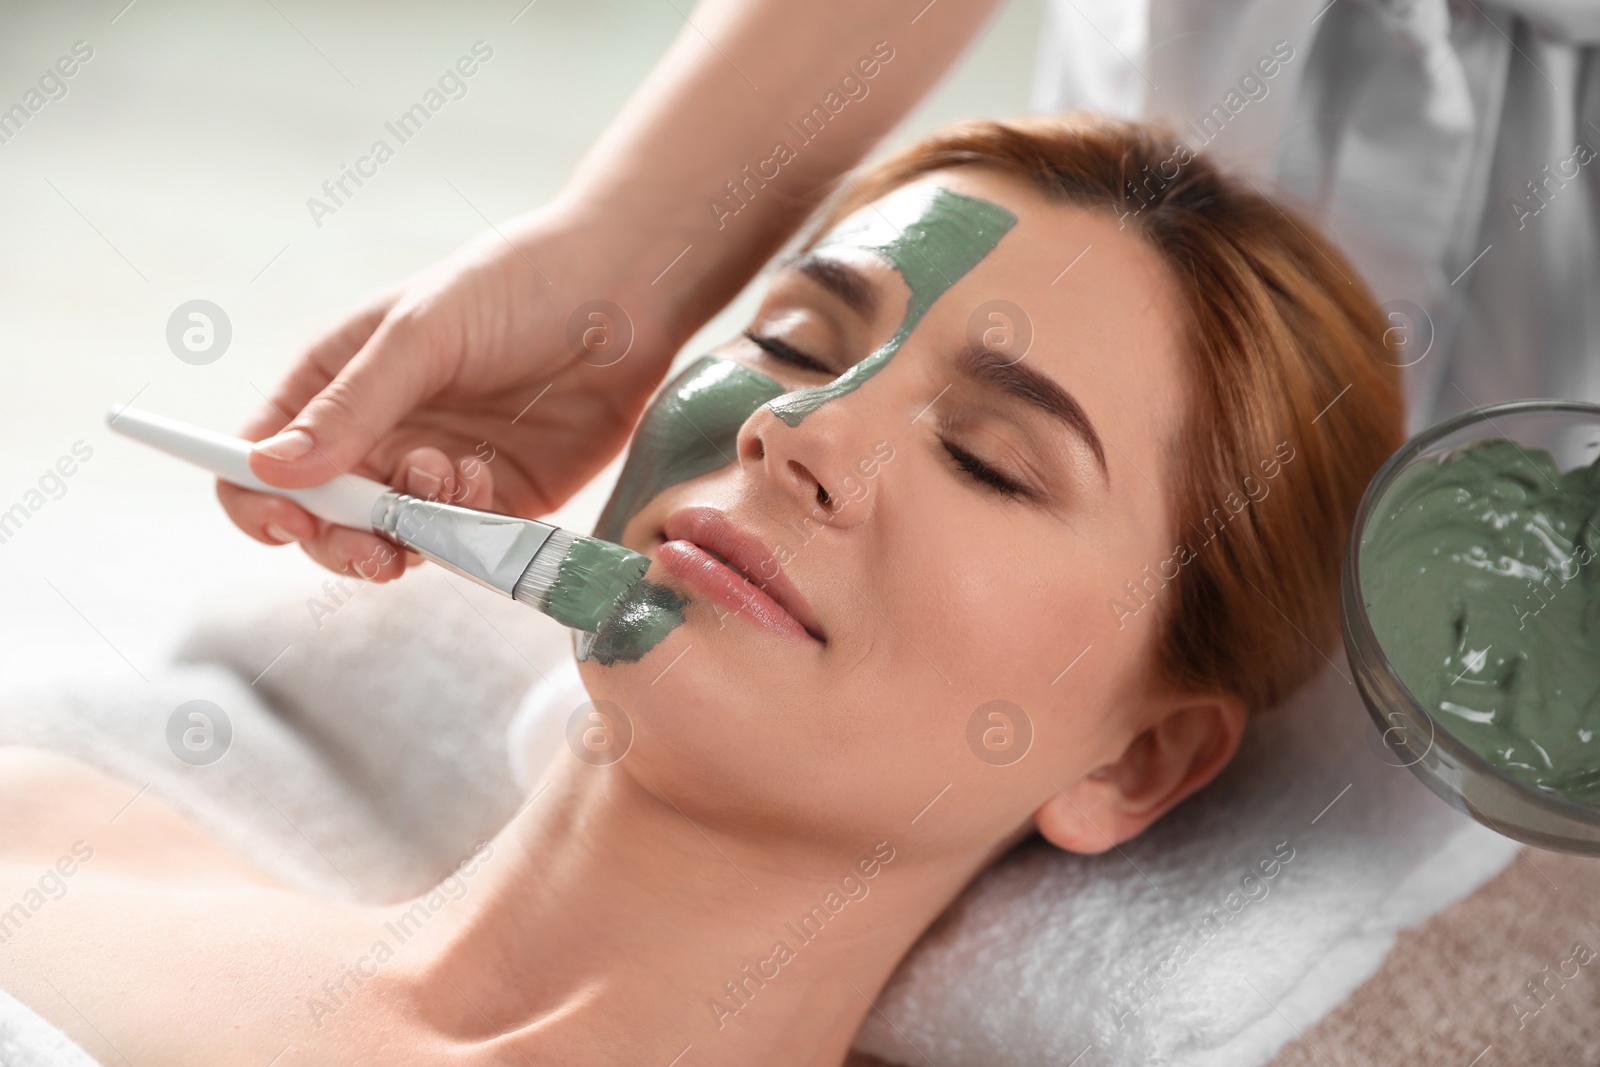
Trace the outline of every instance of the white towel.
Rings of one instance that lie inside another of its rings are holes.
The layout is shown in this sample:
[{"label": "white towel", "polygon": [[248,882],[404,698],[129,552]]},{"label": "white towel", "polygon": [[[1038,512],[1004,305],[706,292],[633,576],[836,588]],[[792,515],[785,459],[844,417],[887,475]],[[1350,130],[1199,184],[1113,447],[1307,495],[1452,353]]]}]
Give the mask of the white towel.
[{"label": "white towel", "polygon": [[7,1067],[101,1067],[98,1063],[54,1026],[0,989],[0,1065]]}]

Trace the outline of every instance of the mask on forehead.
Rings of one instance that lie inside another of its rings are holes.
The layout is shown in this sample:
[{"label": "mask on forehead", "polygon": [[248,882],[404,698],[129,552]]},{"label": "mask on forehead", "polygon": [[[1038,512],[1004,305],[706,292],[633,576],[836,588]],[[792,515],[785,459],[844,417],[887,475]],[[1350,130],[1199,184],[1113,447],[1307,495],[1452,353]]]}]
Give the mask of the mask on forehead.
[{"label": "mask on forehead", "polygon": [[[729,360],[703,355],[672,379],[650,405],[638,429],[614,491],[597,522],[595,537],[619,542],[629,521],[663,490],[734,463],[739,431],[750,415],[765,404],[791,428],[826,403],[853,392],[887,365],[936,299],[988,254],[1017,219],[1000,206],[936,186],[889,198],[851,217],[822,238],[814,248],[845,247],[869,250],[890,261],[906,283],[911,293],[900,326],[885,344],[827,385],[788,392],[774,379]],[[688,600],[662,584],[644,578],[614,621],[599,633],[578,635],[578,655],[607,665],[638,660],[681,623]]]},{"label": "mask on forehead", "polygon": [[887,259],[901,275],[911,292],[901,324],[885,344],[828,384],[789,393],[767,405],[790,427],[798,426],[805,416],[830,401],[854,391],[884,368],[937,299],[984,258],[1017,221],[1015,215],[993,203],[957,194],[941,187],[927,187],[885,200],[853,216],[819,241],[816,250],[837,247],[867,249]]}]

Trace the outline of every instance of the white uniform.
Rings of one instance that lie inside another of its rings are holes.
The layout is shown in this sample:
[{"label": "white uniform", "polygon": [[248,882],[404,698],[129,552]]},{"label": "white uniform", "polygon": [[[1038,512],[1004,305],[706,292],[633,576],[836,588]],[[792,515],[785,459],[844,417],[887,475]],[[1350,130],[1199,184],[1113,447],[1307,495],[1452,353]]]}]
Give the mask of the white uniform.
[{"label": "white uniform", "polygon": [[1048,0],[1033,102],[1043,112],[1085,106],[1125,116],[1167,119],[1187,141],[1315,216],[1353,259],[1406,342],[1413,430],[1449,413],[1508,398],[1553,397],[1600,402],[1600,0],[1198,0]]}]

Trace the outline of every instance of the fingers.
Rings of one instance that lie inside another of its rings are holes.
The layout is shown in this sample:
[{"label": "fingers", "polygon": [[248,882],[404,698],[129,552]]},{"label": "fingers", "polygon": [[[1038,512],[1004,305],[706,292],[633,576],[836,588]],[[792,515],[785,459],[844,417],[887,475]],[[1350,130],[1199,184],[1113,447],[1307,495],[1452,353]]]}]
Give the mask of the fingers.
[{"label": "fingers", "polygon": [[278,545],[307,539],[317,535],[319,524],[316,518],[293,502],[281,497],[250,491],[219,480],[216,484],[217,496],[229,518],[249,536],[265,544]]},{"label": "fingers", "polygon": [[432,447],[419,447],[403,456],[397,466],[394,481],[409,495],[425,500],[454,504],[459,490],[455,480],[455,469],[450,459],[439,449]]},{"label": "fingers", "polygon": [[456,464],[456,474],[464,488],[460,505],[466,507],[490,510],[501,510],[494,507],[494,483],[490,466],[477,455],[473,455],[458,460]]},{"label": "fingers", "polygon": [[[405,570],[424,561],[421,556],[370,533],[323,522],[288,499],[268,494],[249,491],[219,480],[216,494],[230,518],[248,535],[264,544],[275,545],[298,542],[312,559],[331,570],[381,582],[400,576]],[[401,490],[419,498],[474,508],[488,508],[493,498],[493,484],[488,465],[472,455],[454,463],[436,447],[417,448],[402,457],[393,480]]]},{"label": "fingers", "polygon": [[241,431],[240,436],[251,441],[257,441],[278,431],[333,379],[370,338],[397,299],[396,293],[389,293],[377,299],[357,313],[322,335],[305,350],[292,368]]},{"label": "fingers", "polygon": [[[391,309],[359,351],[271,437],[258,443],[249,460],[255,474],[271,484],[296,488],[320,484],[362,462],[384,435],[451,376],[455,354],[434,344],[418,312],[395,312]],[[316,379],[309,375],[293,385],[301,391]]]},{"label": "fingers", "polygon": [[439,449],[425,446],[414,449],[401,457],[396,467],[396,476],[393,480],[408,494],[423,499],[470,508],[488,509],[493,497],[493,482],[488,465],[475,456],[465,457],[454,463]]},{"label": "fingers", "polygon": [[[396,468],[402,475],[397,479],[408,494],[425,499],[471,508],[488,509],[493,497],[493,483],[488,466],[476,456],[465,457],[453,465],[440,449],[422,447],[402,456]],[[425,562],[423,557],[407,549],[404,553],[406,567],[410,568]]]},{"label": "fingers", "polygon": [[397,577],[405,571],[407,553],[373,534],[324,522],[287,499],[247,490],[218,481],[217,495],[229,517],[249,536],[267,545],[299,543],[313,560],[333,571],[382,582]]},{"label": "fingers", "polygon": [[401,576],[407,568],[406,557],[412,554],[373,534],[330,524],[324,524],[323,532],[311,539],[301,542],[302,547],[311,558],[330,570],[375,582],[385,582]]},{"label": "fingers", "polygon": [[[469,507],[479,507],[488,502],[492,494],[492,484],[486,463],[453,462],[439,449],[424,446],[403,456],[393,479],[404,492],[423,499]],[[315,536],[301,541],[302,546],[313,559],[332,570],[379,582],[391,580],[423,561],[422,557],[367,532],[321,523],[322,530]]]}]

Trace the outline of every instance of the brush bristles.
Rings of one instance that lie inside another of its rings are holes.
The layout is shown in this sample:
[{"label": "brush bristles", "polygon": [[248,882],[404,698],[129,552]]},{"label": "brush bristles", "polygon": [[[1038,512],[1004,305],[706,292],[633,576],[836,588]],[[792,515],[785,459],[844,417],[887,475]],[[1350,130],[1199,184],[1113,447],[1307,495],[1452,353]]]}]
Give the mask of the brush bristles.
[{"label": "brush bristles", "polygon": [[560,575],[560,565],[567,555],[577,536],[568,530],[556,528],[536,554],[514,588],[513,595],[516,600],[526,603],[542,611],[549,592],[558,582]]},{"label": "brush bristles", "polygon": [[565,626],[596,633],[616,611],[647,570],[650,560],[637,552],[603,540],[578,536],[558,528],[540,549],[514,588],[513,598],[533,606]]}]

